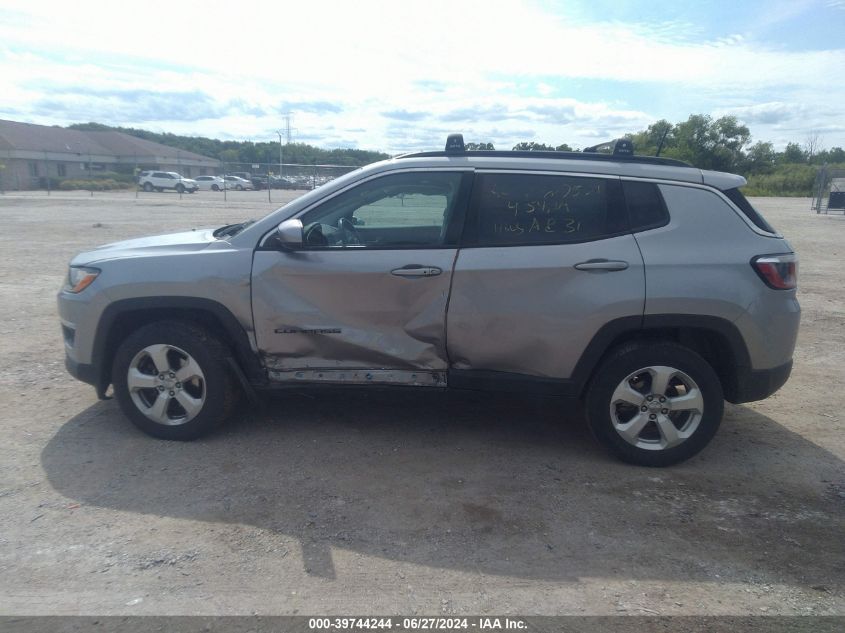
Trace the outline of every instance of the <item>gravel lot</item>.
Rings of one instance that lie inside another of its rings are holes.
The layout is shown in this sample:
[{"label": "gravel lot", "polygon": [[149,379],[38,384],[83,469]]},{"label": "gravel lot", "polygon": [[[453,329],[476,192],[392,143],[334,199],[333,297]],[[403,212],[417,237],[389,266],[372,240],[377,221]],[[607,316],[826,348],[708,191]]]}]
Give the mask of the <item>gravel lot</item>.
[{"label": "gravel lot", "polygon": [[[159,442],[134,430],[112,401],[98,402],[93,390],[66,375],[54,298],[72,254],[117,239],[258,217],[272,209],[265,192],[218,194],[132,194],[8,194],[0,197],[2,272],[0,279],[0,410],[4,439],[0,446],[0,614],[484,614],[845,614],[845,437],[843,433],[845,374],[845,216],[816,216],[806,199],[762,199],[754,201],[801,255],[800,298],[804,312],[792,379],[768,401],[727,408],[722,429],[708,449],[689,462],[666,470],[636,468],[611,460],[590,438],[578,414],[554,400],[473,394],[299,393],[273,398],[264,410],[242,409],[235,421],[211,437],[190,444]],[[277,200],[294,192],[272,192]]]}]

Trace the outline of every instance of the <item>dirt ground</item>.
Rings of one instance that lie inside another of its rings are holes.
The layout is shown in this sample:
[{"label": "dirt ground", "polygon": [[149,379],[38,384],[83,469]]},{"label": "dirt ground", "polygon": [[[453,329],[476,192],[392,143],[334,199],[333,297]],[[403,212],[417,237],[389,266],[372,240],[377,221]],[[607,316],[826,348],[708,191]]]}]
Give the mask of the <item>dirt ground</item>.
[{"label": "dirt ground", "polygon": [[578,414],[554,400],[469,394],[389,393],[292,394],[273,398],[264,410],[243,409],[233,422],[211,437],[192,443],[167,443],[140,434],[124,419],[113,401],[98,402],[92,389],[66,375],[55,298],[71,255],[95,245],[124,238],[253,218],[275,208],[260,191],[222,196],[208,192],[180,199],[176,194],[7,194],[0,197],[0,403],[0,614],[675,614],[845,614],[845,290],[845,216],[815,215],[806,199],[756,199],[768,219],[789,238],[801,258],[799,294],[804,312],[792,379],[768,401],[728,408],[720,433],[702,455],[664,471],[632,467],[611,459],[592,441]]}]

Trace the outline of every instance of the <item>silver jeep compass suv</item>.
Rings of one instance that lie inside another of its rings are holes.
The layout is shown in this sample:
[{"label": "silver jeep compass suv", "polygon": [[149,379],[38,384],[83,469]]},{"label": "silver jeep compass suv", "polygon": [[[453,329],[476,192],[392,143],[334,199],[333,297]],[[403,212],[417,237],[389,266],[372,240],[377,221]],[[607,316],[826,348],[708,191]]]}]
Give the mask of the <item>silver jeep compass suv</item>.
[{"label": "silver jeep compass suv", "polygon": [[740,176],[697,169],[676,160],[635,156],[629,141],[615,141],[607,153],[465,151],[460,135],[451,136],[444,151],[405,155],[357,170],[308,193],[256,222],[110,244],[75,257],[58,299],[69,371],[105,396],[109,384],[129,420],[151,435],[184,441],[202,435],[227,417],[241,392],[253,397],[257,390],[318,384],[473,389],[547,394],[583,399],[590,427],[600,442],[624,460],[655,467],[675,463],[699,452],[717,432],[725,400],[735,403],[764,399],[782,386],[789,376],[800,313],[796,297],[796,257],[789,244],[755,210],[738,190],[746,181]]}]

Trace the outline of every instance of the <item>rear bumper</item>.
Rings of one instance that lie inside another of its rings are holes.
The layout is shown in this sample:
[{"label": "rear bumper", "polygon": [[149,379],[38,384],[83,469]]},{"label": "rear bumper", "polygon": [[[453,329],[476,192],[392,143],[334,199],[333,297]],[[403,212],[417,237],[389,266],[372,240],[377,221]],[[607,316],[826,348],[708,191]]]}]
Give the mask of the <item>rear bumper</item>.
[{"label": "rear bumper", "polygon": [[736,389],[729,401],[735,404],[763,400],[778,391],[787,381],[791,372],[793,363],[791,359],[786,363],[774,368],[762,370],[753,370],[746,368],[738,372]]}]

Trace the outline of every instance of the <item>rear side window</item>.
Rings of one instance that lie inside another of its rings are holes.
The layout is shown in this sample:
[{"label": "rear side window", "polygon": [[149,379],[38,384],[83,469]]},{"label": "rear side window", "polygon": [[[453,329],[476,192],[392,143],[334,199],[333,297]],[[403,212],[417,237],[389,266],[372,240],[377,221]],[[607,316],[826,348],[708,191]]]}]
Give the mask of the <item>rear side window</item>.
[{"label": "rear side window", "polygon": [[620,182],[615,179],[512,173],[478,174],[473,190],[473,207],[475,211],[476,228],[475,243],[481,246],[507,245],[556,244],[590,241],[624,233],[627,229]]},{"label": "rear side window", "polygon": [[662,196],[657,185],[651,182],[635,181],[623,181],[622,185],[626,202],[630,224],[632,233],[666,225],[669,221],[669,214]]},{"label": "rear side window", "polygon": [[777,232],[751,204],[745,197],[738,188],[723,190],[724,195],[730,199],[754,225],[764,231],[775,234]]}]

